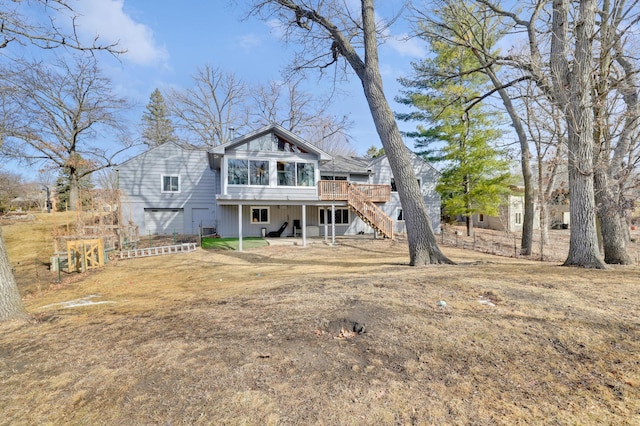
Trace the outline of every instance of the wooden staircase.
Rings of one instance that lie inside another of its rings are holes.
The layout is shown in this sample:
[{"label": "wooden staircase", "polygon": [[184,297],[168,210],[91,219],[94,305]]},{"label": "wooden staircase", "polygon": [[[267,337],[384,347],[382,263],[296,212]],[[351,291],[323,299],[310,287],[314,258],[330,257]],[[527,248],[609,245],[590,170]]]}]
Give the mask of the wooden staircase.
[{"label": "wooden staircase", "polygon": [[393,220],[371,201],[364,192],[359,189],[357,184],[349,183],[347,192],[348,192],[347,202],[349,207],[366,223],[379,233],[388,238],[393,239]]}]

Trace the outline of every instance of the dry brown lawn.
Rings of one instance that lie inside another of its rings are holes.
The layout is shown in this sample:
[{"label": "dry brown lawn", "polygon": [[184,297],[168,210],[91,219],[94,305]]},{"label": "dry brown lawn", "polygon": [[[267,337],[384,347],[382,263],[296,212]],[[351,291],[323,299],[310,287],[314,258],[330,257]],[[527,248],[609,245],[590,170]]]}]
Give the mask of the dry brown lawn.
[{"label": "dry brown lawn", "polygon": [[66,275],[62,284],[54,284],[57,275],[42,271],[35,260],[47,261],[44,215],[33,221],[2,226],[31,322],[0,324],[0,424],[14,425],[107,424],[384,425],[388,424],[491,425],[640,425],[640,267],[613,267],[605,272],[562,267],[557,264],[496,257],[476,252],[444,248],[458,265],[409,268],[406,242],[364,239],[341,239],[335,248],[318,242],[309,246],[274,246],[243,252],[208,252],[200,249],[193,253],[115,262],[91,273]]}]

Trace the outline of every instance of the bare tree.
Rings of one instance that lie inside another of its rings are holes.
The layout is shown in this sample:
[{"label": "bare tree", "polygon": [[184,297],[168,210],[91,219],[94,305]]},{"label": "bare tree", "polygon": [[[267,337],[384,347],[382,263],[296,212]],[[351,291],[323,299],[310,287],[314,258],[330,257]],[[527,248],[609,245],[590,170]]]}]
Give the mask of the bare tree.
[{"label": "bare tree", "polygon": [[[568,157],[571,227],[569,252],[564,265],[598,268],[604,268],[604,261],[599,252],[596,224],[594,189],[594,128],[592,106],[592,89],[593,38],[595,30],[596,0],[580,0],[577,15],[573,15],[572,4],[569,0],[554,0],[552,19],[552,37],[549,62],[551,71],[551,91],[554,100],[563,110],[567,122],[568,138]],[[569,33],[570,25],[574,26],[573,43]],[[575,17],[575,22],[569,22],[570,13]]]},{"label": "bare tree", "polygon": [[[5,140],[1,149],[4,155],[26,162],[43,162],[48,166],[65,172],[69,180],[70,190],[69,208],[74,210],[78,202],[78,184],[81,178],[95,171],[111,166],[115,156],[131,146],[126,140],[121,113],[128,108],[127,101],[113,94],[110,80],[103,76],[93,57],[84,56],[69,62],[59,59],[52,66],[41,63],[26,63],[12,69],[3,80],[4,89],[0,93],[0,97],[6,114],[2,123],[5,133]],[[114,137],[121,140],[122,146],[114,148],[104,140]]]},{"label": "bare tree", "polygon": [[410,260],[410,265],[423,265],[437,263],[452,263],[439,249],[430,222],[429,216],[410,162],[409,154],[404,144],[392,111],[384,93],[378,55],[378,34],[382,29],[376,25],[374,0],[360,0],[360,10],[352,11],[343,1],[262,0],[254,2],[253,13],[262,13],[266,16],[276,16],[285,26],[288,39],[296,38],[302,48],[292,64],[292,70],[318,69],[322,72],[339,67],[349,67],[356,75],[362,84],[372,117],[394,175],[406,222]]},{"label": "bare tree", "polygon": [[312,121],[312,126],[306,131],[304,136],[307,140],[311,141],[318,147],[328,153],[333,155],[352,156],[357,156],[356,151],[350,143],[350,139],[347,133],[348,129],[346,126],[350,127],[351,123],[340,124],[344,122],[331,116],[315,117]]},{"label": "bare tree", "polygon": [[171,89],[167,95],[167,102],[172,114],[176,119],[176,128],[182,131],[187,139],[192,145],[212,147],[226,142],[231,139],[236,131],[240,131],[247,126],[248,119],[244,104],[244,99],[247,94],[246,85],[233,74],[224,72],[209,65],[197,69],[193,78],[194,86],[186,89]]},{"label": "bare tree", "polygon": [[[0,44],[1,49],[13,44],[29,45],[44,49],[50,49],[58,47],[67,47],[77,50],[88,50],[92,52],[99,50],[105,50],[112,53],[119,53],[114,45],[100,45],[96,39],[89,45],[81,43],[75,32],[75,12],[65,0],[34,0],[27,2],[14,1],[8,6],[5,1],[0,12],[0,33],[2,37]],[[7,254],[6,247],[0,230],[0,321],[25,318],[26,314],[24,309]],[[73,28],[70,32],[61,31],[51,16],[57,14],[65,15]],[[41,23],[30,18],[35,15],[47,16],[51,20]],[[30,8],[41,9],[36,11]]]},{"label": "bare tree", "polygon": [[[476,1],[508,21],[514,30],[527,35],[527,53],[512,51],[507,55],[496,58],[498,64],[511,66],[523,71],[562,113],[563,120],[566,124],[568,148],[569,190],[571,196],[570,213],[571,219],[570,246],[565,265],[602,268],[604,263],[599,251],[595,215],[594,180],[594,126],[591,108],[593,91],[592,79],[596,0],[583,0],[576,2],[560,0],[532,2],[531,7],[517,9],[531,15],[525,17],[505,9],[497,2],[489,0]],[[549,50],[543,50],[547,45]]]},{"label": "bare tree", "polygon": [[[101,44],[97,37],[89,43],[82,42],[77,34],[76,20],[78,16],[68,0],[46,0],[18,1],[13,0],[8,5],[5,1],[0,10],[0,33],[2,37],[0,44],[0,49],[16,44],[24,46],[29,45],[42,49],[52,49],[60,47],[67,47],[75,50],[95,52],[102,50],[117,54],[125,52],[117,49],[117,44]],[[65,24],[70,23],[70,29],[66,29],[58,25],[57,17],[64,17],[60,21]],[[35,19],[36,16],[42,16],[41,20]]]},{"label": "bare tree", "polygon": [[639,89],[637,76],[640,69],[625,43],[630,37],[628,26],[620,23],[627,17],[631,16],[631,22],[640,20],[640,14],[632,12],[629,6],[637,5],[637,1],[628,6],[625,1],[615,1],[605,0],[598,10],[599,24],[596,40],[599,46],[599,54],[596,64],[597,73],[594,73],[594,98],[593,109],[595,130],[594,135],[596,144],[594,181],[596,201],[606,264],[631,264],[632,260],[627,251],[626,246],[629,239],[628,228],[625,217],[631,205],[624,197],[633,169],[639,160],[638,151],[640,144],[638,133],[640,121]]},{"label": "bare tree", "polygon": [[271,81],[268,85],[260,86],[252,95],[253,101],[251,110],[253,118],[252,123],[259,126],[276,123],[287,129],[300,135],[322,149],[332,154],[345,155],[355,155],[355,151],[349,144],[348,130],[352,127],[352,123],[347,116],[338,117],[328,114],[328,108],[331,101],[331,97],[323,101],[320,100],[321,96],[300,90],[301,79],[282,82]]}]

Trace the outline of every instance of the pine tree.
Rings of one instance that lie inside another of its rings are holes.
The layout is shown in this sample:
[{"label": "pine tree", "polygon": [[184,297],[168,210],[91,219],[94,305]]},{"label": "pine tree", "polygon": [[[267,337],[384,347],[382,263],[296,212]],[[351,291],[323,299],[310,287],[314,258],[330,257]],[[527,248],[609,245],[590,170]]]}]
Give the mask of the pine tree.
[{"label": "pine tree", "polygon": [[[71,195],[71,189],[69,169],[65,167],[61,171],[55,183],[55,189],[57,201],[57,211],[74,210],[78,207],[72,204]],[[91,175],[85,174],[85,170],[81,170],[80,173],[82,177],[78,179],[78,201],[83,209],[90,207],[92,202],[91,193],[95,186],[91,179]]]},{"label": "pine tree", "polygon": [[417,120],[424,121],[411,136],[417,137],[416,147],[424,158],[431,161],[443,161],[445,166],[440,182],[436,188],[443,198],[443,205],[446,215],[463,215],[466,219],[468,236],[473,232],[472,216],[476,213],[496,214],[505,194],[509,191],[508,185],[511,178],[505,153],[494,146],[500,136],[496,115],[488,112],[482,103],[478,101],[481,91],[488,81],[486,75],[472,71],[480,68],[477,59],[468,50],[434,37],[428,37],[428,41],[434,56],[414,65],[415,79],[400,79],[406,89],[398,100],[417,109],[409,114],[397,114],[398,118],[406,121]]},{"label": "pine tree", "polygon": [[150,100],[146,107],[146,111],[142,114],[142,121],[143,131],[142,136],[144,143],[151,147],[155,147],[170,141],[174,142],[178,140],[175,134],[175,130],[169,116],[168,108],[160,91],[156,88],[150,95]]}]

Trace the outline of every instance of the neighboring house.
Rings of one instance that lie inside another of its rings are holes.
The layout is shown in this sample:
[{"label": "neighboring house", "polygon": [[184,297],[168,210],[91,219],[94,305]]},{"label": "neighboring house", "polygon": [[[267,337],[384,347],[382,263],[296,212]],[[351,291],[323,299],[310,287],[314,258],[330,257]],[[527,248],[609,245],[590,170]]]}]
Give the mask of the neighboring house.
[{"label": "neighboring house", "polygon": [[[295,236],[351,235],[376,232],[390,237],[399,232],[405,232],[402,210],[387,159],[383,157],[372,160],[330,155],[278,125],[270,125],[209,150],[184,148],[174,143],[160,145],[121,164],[118,170],[123,220],[138,224],[141,234],[197,234],[200,227],[213,228],[223,237],[260,236],[281,230],[281,236]],[[411,159],[431,216],[434,231],[439,232],[440,199],[434,188],[439,175],[434,167],[412,154]]]},{"label": "neighboring house", "polygon": [[[523,227],[524,213],[524,188],[519,186],[512,185],[510,193],[505,198],[504,202],[499,208],[499,212],[498,216],[492,216],[480,213],[473,216],[474,226],[478,228],[491,229],[500,231],[513,232],[522,231]],[[537,214],[534,221],[534,229],[539,229],[539,222]]]}]

